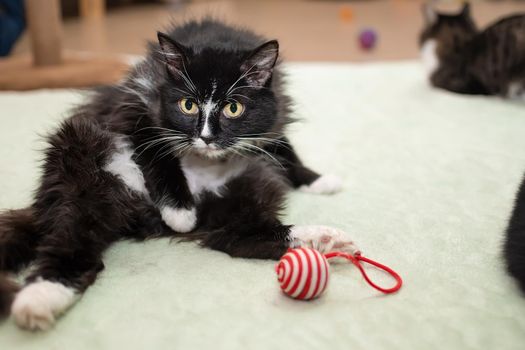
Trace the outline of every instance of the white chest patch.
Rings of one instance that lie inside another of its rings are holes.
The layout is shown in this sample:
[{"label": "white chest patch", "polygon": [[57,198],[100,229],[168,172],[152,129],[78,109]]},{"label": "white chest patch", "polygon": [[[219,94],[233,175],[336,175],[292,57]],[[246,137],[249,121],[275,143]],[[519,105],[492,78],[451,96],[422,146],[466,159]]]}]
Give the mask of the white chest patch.
[{"label": "white chest patch", "polygon": [[221,197],[221,188],[230,180],[240,175],[247,168],[247,161],[239,159],[231,159],[224,161],[213,159],[208,159],[192,155],[181,157],[181,163],[182,169],[186,177],[190,191],[196,197],[204,191],[210,191]]},{"label": "white chest patch", "polygon": [[429,76],[435,72],[439,67],[439,59],[437,56],[437,42],[433,39],[429,39],[423,43],[420,54],[425,70]]},{"label": "white chest patch", "polygon": [[129,143],[122,138],[116,138],[115,143],[116,149],[108,163],[102,168],[106,171],[109,172],[118,177],[131,189],[139,193],[147,195],[148,193],[146,188],[143,174],[139,167],[132,159],[133,151],[131,148]]}]

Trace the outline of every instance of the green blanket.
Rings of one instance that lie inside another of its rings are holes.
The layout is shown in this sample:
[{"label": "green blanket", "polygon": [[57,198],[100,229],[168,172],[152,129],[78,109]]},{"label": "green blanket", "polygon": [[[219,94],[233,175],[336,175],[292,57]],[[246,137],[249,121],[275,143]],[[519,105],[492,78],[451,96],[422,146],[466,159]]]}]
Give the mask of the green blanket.
[{"label": "green blanket", "polygon": [[[449,349],[525,349],[525,300],[504,271],[500,248],[513,199],[525,167],[525,106],[495,98],[461,96],[429,88],[419,65],[413,62],[363,65],[289,64],[289,92],[295,99],[296,115],[303,120],[291,128],[291,138],[307,165],[321,172],[339,174],[344,180],[345,192],[332,196],[318,196],[299,193],[290,193],[285,223],[334,225],[348,231],[365,255],[394,267],[404,278],[405,286],[395,295],[384,296],[368,286],[351,264],[333,264],[327,293],[313,302],[297,302],[280,294],[272,262],[238,259],[188,243],[178,244],[165,239],[139,243],[124,242],[115,245],[105,254],[106,268],[85,295],[48,333],[34,333],[18,330],[11,318],[0,324],[0,350],[45,349],[207,349]],[[28,205],[39,176],[38,164],[44,144],[38,134],[49,132],[67,113],[67,109],[83,98],[78,93],[65,91],[42,91],[32,93],[0,93],[0,208],[14,208]],[[373,277],[383,284],[393,283],[387,276],[371,270]]]}]

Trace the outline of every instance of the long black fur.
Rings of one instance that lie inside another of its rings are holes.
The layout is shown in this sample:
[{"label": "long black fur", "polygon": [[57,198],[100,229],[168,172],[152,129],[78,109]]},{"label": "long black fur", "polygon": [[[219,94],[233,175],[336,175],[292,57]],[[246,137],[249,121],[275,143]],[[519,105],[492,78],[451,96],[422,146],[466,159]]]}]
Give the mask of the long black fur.
[{"label": "long black fur", "polygon": [[525,177],[516,196],[513,212],[506,232],[506,237],[504,242],[503,253],[508,273],[514,277],[522,291],[525,295]]},{"label": "long black fur", "polygon": [[[17,271],[32,261],[35,265],[27,279],[28,283],[38,278],[58,282],[82,292],[94,281],[98,272],[104,268],[102,253],[113,242],[123,239],[143,240],[152,237],[166,236],[199,239],[202,245],[239,257],[277,259],[289,246],[289,227],[278,220],[286,192],[292,187],[310,184],[320,176],[304,166],[294,151],[285,135],[285,126],[293,121],[290,115],[290,100],[283,92],[282,72],[267,58],[276,57],[277,44],[245,30],[236,29],[212,20],[193,21],[158,36],[162,47],[151,43],[148,56],[131,70],[127,79],[118,85],[96,89],[88,102],[76,109],[49,139],[44,161],[42,179],[30,208],[6,212],[0,215],[0,271]],[[226,183],[219,196],[205,191],[197,201],[190,191],[177,154],[164,155],[172,144],[151,141],[161,140],[166,130],[172,130],[182,137],[181,143],[184,149],[202,126],[202,119],[182,115],[176,102],[189,94],[188,82],[178,72],[190,77],[194,86],[193,99],[209,92],[211,78],[221,95],[254,63],[262,63],[260,70],[241,79],[234,99],[246,105],[246,115],[238,120],[210,119],[216,144],[227,151],[240,135],[264,135],[262,139],[252,139],[258,149],[240,154],[251,161],[243,175]],[[131,190],[115,175],[104,169],[114,153],[119,151],[116,141],[123,137],[134,151],[133,159],[143,173],[148,195]],[[171,230],[161,218],[159,208],[166,205],[178,208],[196,208],[198,221],[195,231],[181,235]],[[0,310],[7,311],[14,285],[0,275]]]}]

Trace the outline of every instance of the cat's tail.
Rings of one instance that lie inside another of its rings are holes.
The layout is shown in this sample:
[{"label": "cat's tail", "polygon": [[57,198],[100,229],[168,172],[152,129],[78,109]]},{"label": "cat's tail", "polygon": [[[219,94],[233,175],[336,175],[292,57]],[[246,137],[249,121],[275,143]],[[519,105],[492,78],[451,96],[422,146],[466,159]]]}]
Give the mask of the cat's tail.
[{"label": "cat's tail", "polygon": [[525,293],[525,178],[524,178],[517,196],[513,212],[506,232],[506,236],[504,244],[504,257],[508,273],[516,279],[522,291]]},{"label": "cat's tail", "polygon": [[0,212],[0,316],[4,316],[9,313],[10,306],[17,288],[16,284],[8,278],[7,273],[12,272],[16,272],[29,263],[34,258],[37,244],[39,237],[36,229],[34,212],[30,207],[25,209],[11,210]]},{"label": "cat's tail", "polygon": [[19,287],[16,283],[4,275],[0,275],[0,317],[4,317],[8,315],[10,310],[11,305],[13,301],[15,293],[18,291]]}]

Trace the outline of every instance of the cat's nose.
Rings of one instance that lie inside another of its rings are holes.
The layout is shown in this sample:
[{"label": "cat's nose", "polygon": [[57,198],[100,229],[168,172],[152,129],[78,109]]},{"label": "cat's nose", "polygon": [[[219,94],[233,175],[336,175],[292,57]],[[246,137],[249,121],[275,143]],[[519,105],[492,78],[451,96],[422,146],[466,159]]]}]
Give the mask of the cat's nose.
[{"label": "cat's nose", "polygon": [[201,134],[200,138],[203,142],[204,141],[207,145],[215,141],[216,139],[215,137],[211,136],[202,136]]}]

